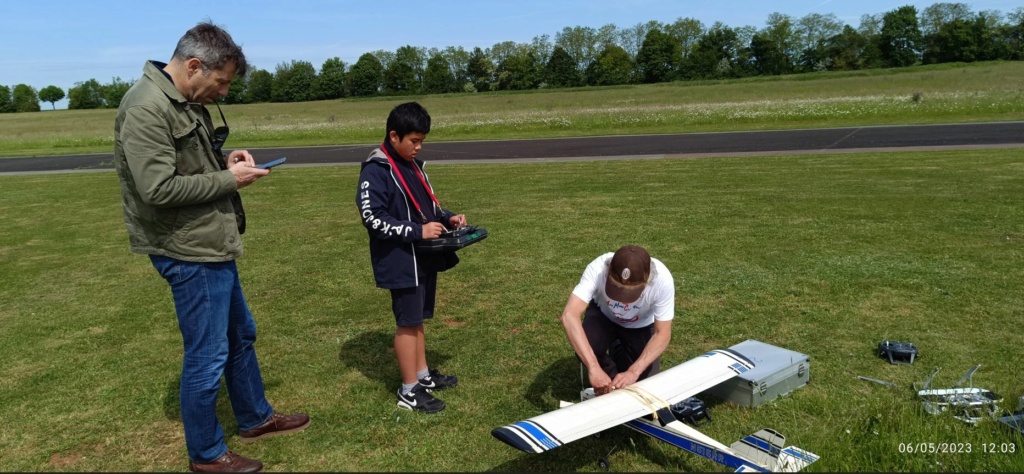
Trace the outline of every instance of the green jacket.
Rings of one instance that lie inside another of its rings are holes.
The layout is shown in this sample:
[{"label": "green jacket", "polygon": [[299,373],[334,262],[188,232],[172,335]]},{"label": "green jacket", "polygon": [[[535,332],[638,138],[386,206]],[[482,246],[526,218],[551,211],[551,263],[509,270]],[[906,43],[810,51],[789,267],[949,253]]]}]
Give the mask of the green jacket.
[{"label": "green jacket", "polygon": [[211,138],[212,120],[203,105],[187,101],[162,71],[164,64],[150,61],[145,64],[142,76],[123,97],[116,119],[114,133],[114,163],[120,182],[123,208],[131,249],[135,253],[160,255],[193,262],[216,262],[234,260],[242,254],[243,249],[230,196],[238,190],[233,174],[225,168],[218,153],[212,149]]}]

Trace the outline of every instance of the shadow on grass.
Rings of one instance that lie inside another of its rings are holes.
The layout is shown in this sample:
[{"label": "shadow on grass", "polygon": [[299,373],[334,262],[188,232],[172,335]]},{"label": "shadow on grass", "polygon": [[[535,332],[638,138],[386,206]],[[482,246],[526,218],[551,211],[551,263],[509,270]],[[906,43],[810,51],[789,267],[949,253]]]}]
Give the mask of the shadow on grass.
[{"label": "shadow on grass", "polygon": [[573,356],[557,360],[537,375],[527,390],[526,399],[539,410],[543,412],[550,411],[558,408],[558,401],[563,400],[573,402],[579,402],[580,392],[583,388],[580,376],[580,360]]},{"label": "shadow on grass", "polygon": [[[396,389],[401,381],[401,377],[394,351],[394,332],[382,331],[370,331],[359,334],[343,344],[339,353],[339,359],[343,364],[360,372],[363,376],[384,386]],[[428,363],[431,368],[442,368],[444,363],[451,357],[430,349],[430,337],[428,333],[426,354]]]}]

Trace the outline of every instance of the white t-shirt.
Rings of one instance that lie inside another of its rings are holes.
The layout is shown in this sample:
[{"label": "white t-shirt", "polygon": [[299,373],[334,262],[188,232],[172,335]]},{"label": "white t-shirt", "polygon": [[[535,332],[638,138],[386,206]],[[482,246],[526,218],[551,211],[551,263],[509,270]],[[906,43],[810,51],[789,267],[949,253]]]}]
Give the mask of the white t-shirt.
[{"label": "white t-shirt", "polygon": [[652,257],[652,269],[648,284],[644,289],[639,299],[635,303],[625,304],[608,298],[605,292],[605,284],[608,273],[609,265],[614,253],[610,252],[595,259],[586,267],[580,281],[572,293],[584,301],[595,301],[604,315],[614,322],[625,328],[638,328],[645,327],[657,321],[668,321],[674,319],[674,283],[672,275],[662,262]]}]

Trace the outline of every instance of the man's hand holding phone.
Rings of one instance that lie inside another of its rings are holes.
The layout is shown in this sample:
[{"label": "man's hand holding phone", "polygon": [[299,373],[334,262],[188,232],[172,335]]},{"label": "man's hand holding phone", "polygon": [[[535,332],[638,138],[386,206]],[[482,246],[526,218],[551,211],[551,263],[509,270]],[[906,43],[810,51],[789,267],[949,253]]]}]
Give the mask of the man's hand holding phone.
[{"label": "man's hand holding phone", "polygon": [[265,170],[257,168],[251,154],[244,150],[233,150],[226,159],[229,166],[229,170],[234,175],[237,187],[240,189],[254,182],[261,177],[269,174],[269,170]]}]

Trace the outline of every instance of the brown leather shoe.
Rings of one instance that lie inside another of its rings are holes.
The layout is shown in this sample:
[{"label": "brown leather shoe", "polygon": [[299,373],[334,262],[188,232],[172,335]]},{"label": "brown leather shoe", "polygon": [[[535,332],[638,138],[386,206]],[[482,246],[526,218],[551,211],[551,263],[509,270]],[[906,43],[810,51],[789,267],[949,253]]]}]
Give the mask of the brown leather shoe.
[{"label": "brown leather shoe", "polygon": [[211,463],[202,464],[189,461],[189,470],[192,472],[260,472],[263,468],[263,464],[258,460],[246,458],[231,451],[228,452]]},{"label": "brown leather shoe", "polygon": [[298,432],[307,428],[311,422],[310,417],[304,413],[300,413],[289,415],[282,415],[275,412],[267,422],[256,428],[249,430],[240,433],[240,441],[245,442],[250,442],[267,437]]}]

